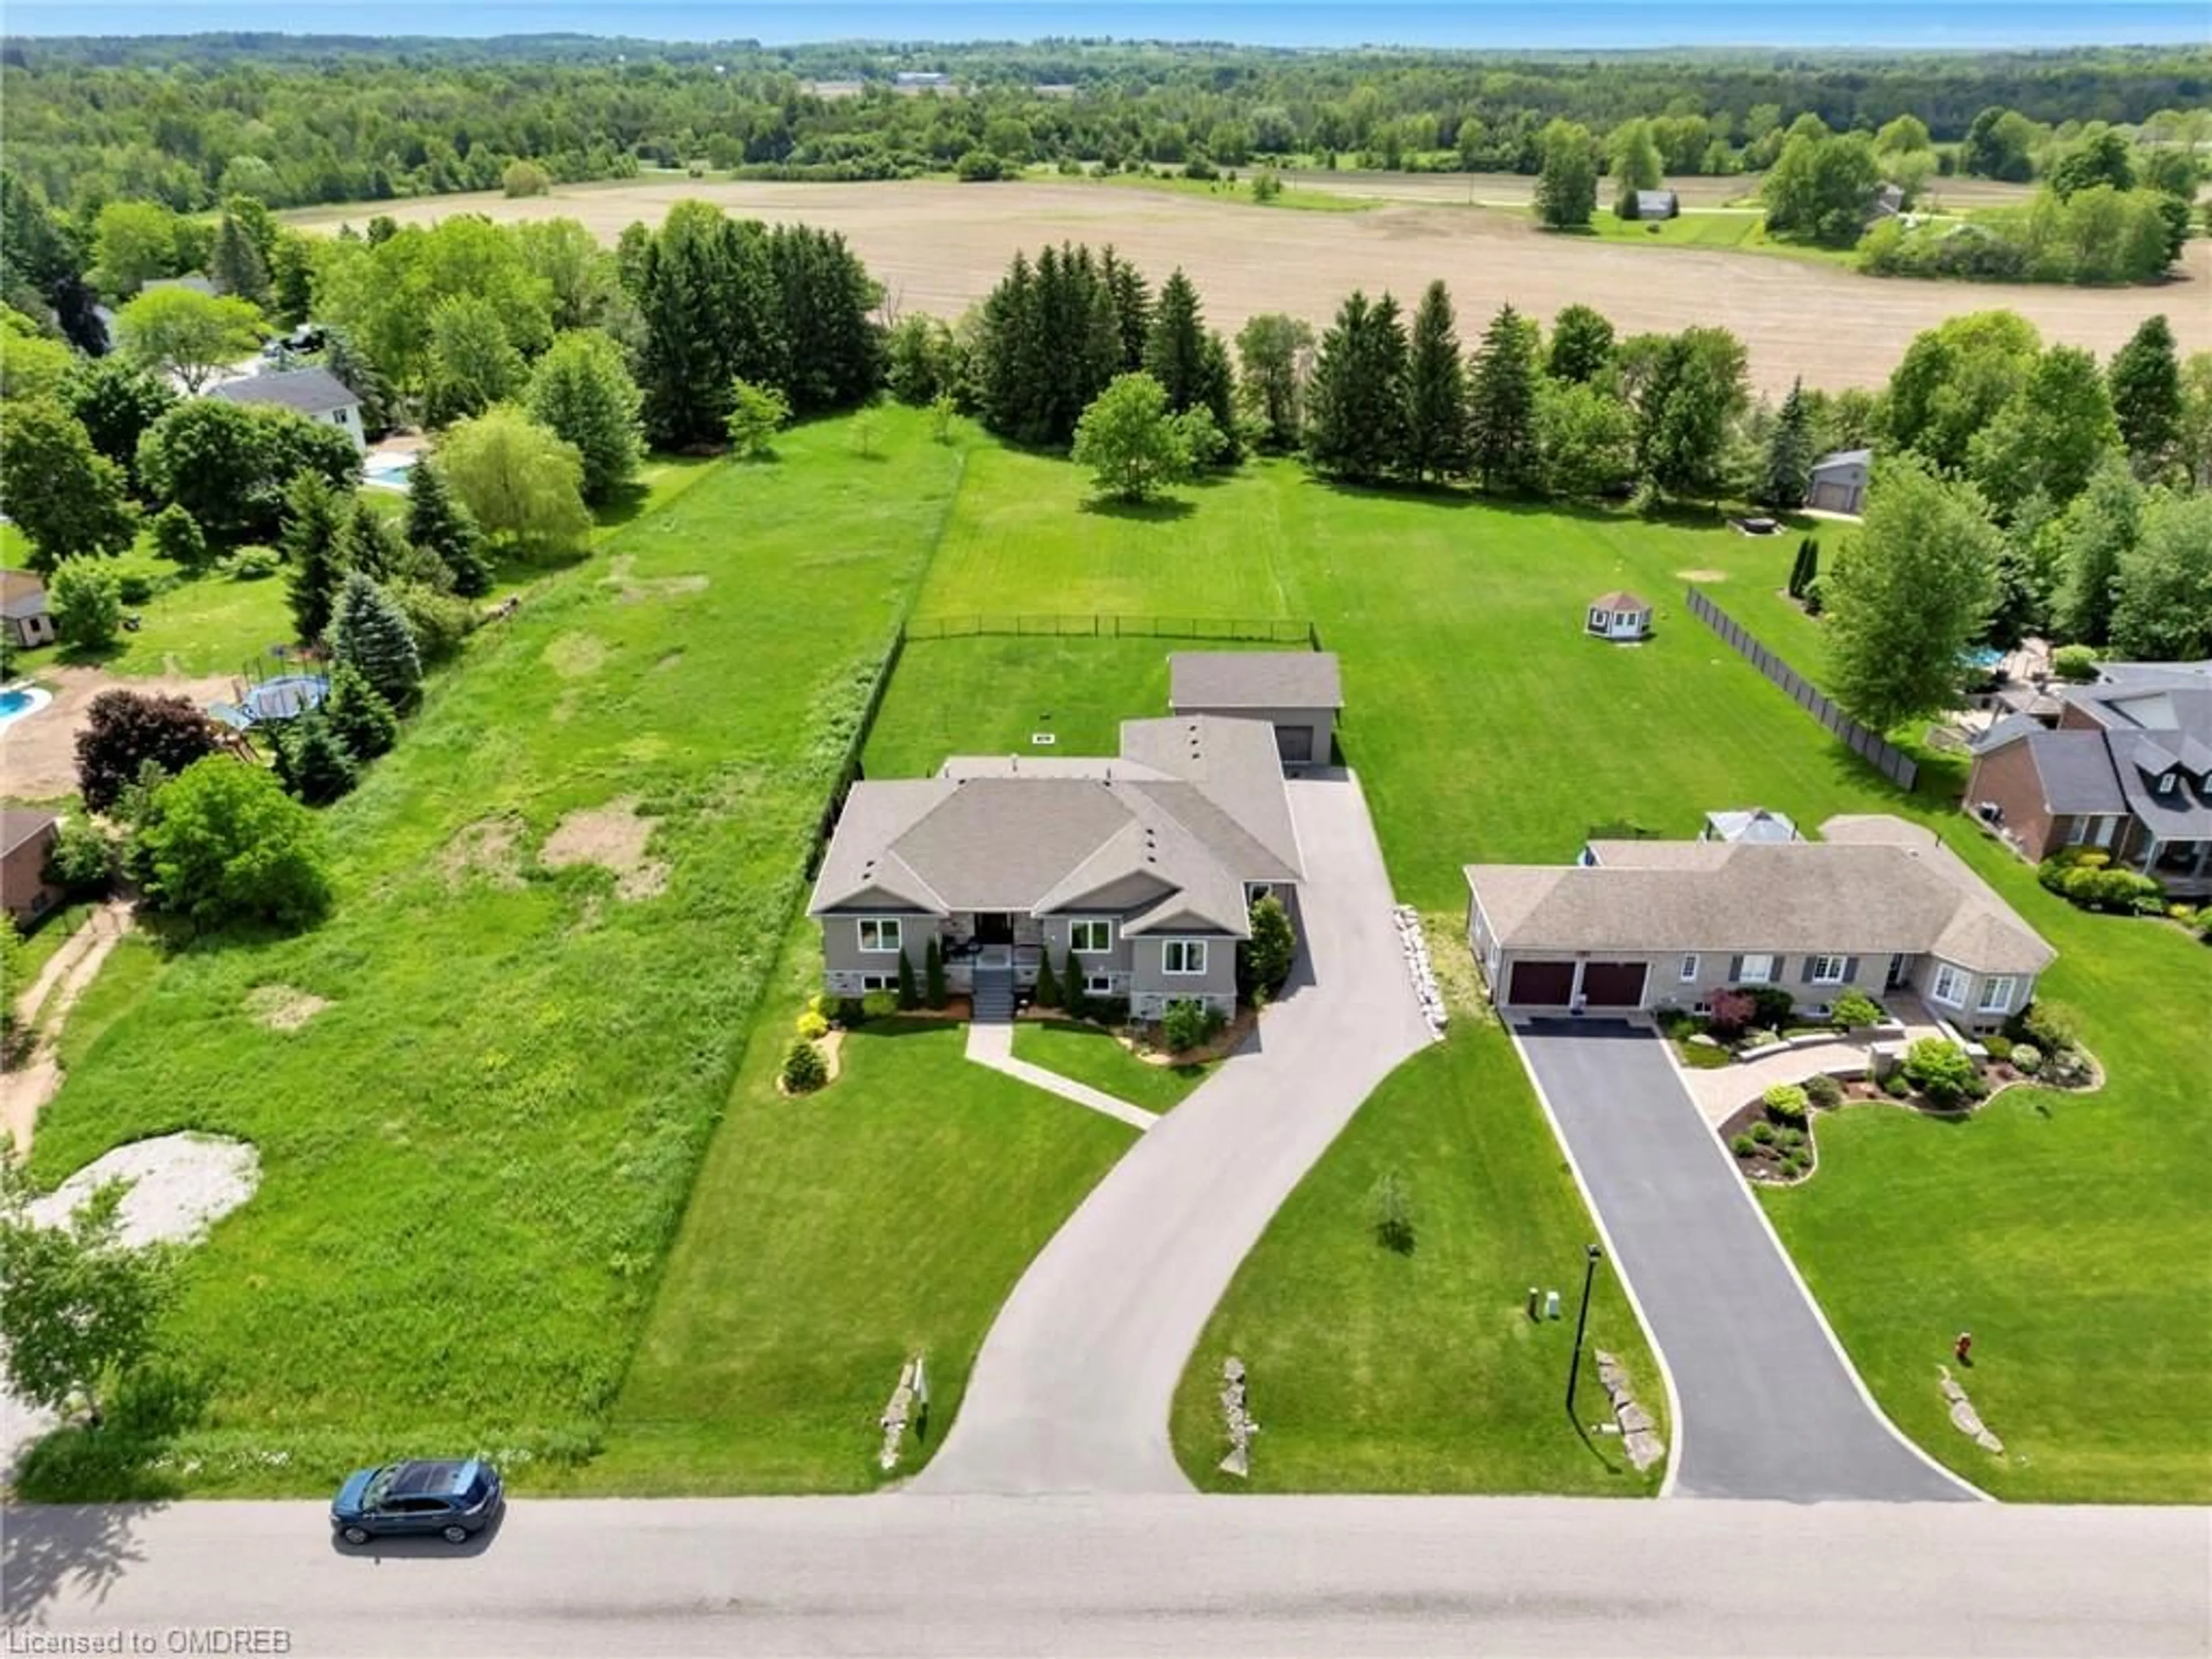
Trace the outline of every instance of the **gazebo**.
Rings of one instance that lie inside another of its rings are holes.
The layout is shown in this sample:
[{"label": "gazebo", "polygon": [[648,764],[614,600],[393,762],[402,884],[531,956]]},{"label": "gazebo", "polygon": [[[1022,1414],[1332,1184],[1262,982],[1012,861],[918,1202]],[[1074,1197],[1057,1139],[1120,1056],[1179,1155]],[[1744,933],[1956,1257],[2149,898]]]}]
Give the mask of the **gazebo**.
[{"label": "gazebo", "polygon": [[1586,631],[1593,636],[1613,641],[1640,641],[1650,633],[1651,607],[1645,599],[1626,591],[1617,591],[1593,599],[1587,609]]}]

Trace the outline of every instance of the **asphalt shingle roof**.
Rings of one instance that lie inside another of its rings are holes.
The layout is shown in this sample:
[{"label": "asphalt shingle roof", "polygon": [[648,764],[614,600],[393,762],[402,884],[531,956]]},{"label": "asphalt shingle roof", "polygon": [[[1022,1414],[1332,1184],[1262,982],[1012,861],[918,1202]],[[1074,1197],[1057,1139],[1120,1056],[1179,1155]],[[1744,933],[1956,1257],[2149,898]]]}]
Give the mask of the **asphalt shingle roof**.
[{"label": "asphalt shingle roof", "polygon": [[1339,661],[1334,653],[1310,651],[1271,652],[1171,653],[1170,707],[1179,712],[1231,709],[1340,708],[1343,705]]},{"label": "asphalt shingle roof", "polygon": [[326,415],[359,404],[359,398],[334,375],[319,367],[273,373],[264,373],[219,384],[211,388],[208,395],[242,404],[276,404],[310,416]]}]

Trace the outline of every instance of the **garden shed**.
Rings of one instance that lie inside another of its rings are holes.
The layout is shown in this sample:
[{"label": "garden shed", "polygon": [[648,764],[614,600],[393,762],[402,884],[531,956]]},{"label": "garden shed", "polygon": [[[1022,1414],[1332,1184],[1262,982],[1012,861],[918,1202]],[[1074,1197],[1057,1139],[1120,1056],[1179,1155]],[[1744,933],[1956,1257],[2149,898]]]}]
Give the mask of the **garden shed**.
[{"label": "garden shed", "polygon": [[1647,600],[1626,591],[1615,591],[1591,600],[1586,616],[1586,630],[1594,636],[1614,641],[1632,641],[1644,640],[1650,633],[1651,607]]}]

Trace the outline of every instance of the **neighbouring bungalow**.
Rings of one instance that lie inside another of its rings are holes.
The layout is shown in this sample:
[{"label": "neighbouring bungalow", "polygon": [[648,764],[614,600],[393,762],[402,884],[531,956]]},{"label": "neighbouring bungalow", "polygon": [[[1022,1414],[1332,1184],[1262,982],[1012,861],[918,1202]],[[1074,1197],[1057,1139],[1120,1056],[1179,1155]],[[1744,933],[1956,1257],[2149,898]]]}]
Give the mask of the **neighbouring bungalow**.
[{"label": "neighbouring bungalow", "polygon": [[328,370],[317,367],[258,374],[219,384],[209,389],[209,396],[242,404],[264,404],[288,408],[316,422],[343,427],[357,447],[365,449],[367,443],[358,396]]},{"label": "neighbouring bungalow", "polygon": [[1846,514],[1861,514],[1872,460],[1872,449],[1863,448],[1831,453],[1814,462],[1811,469],[1806,506],[1814,510]]},{"label": "neighbouring bungalow", "polygon": [[1892,181],[1884,181],[1879,184],[1869,202],[1869,221],[1896,216],[1903,213],[1905,204],[1905,194],[1902,186]]},{"label": "neighbouring bungalow", "polygon": [[[27,927],[43,915],[64,896],[62,890],[48,881],[44,872],[47,856],[58,837],[60,819],[50,811],[10,808],[0,811],[0,906],[17,925]],[[17,988],[9,988],[7,994],[13,996]]]},{"label": "neighbouring bungalow", "polygon": [[1680,210],[1678,194],[1673,189],[1636,190],[1631,201],[1632,211],[1627,216],[1638,222],[1668,220],[1678,216]]},{"label": "neighbouring bungalow", "polygon": [[1759,807],[1746,810],[1707,812],[1698,836],[1698,841],[1729,842],[1749,842],[1780,843],[1801,840],[1793,821],[1785,814]]},{"label": "neighbouring bungalow", "polygon": [[1181,715],[1123,722],[1118,757],[955,757],[931,779],[857,782],[848,794],[810,898],[807,913],[823,927],[825,990],[845,998],[896,988],[902,956],[919,981],[932,941],[940,947],[948,988],[972,993],[976,1018],[1003,1018],[1048,957],[1058,975],[1073,952],[1088,995],[1127,1001],[1133,1018],[1158,1019],[1172,1002],[1194,1000],[1228,1013],[1236,1001],[1236,946],[1249,936],[1249,905],[1271,892],[1292,907],[1304,870],[1274,732],[1264,720]]},{"label": "neighbouring bungalow", "polygon": [[40,578],[26,571],[0,570],[0,618],[15,646],[29,648],[52,642],[56,636],[55,626],[48,608],[46,592]]},{"label": "neighbouring bungalow", "polygon": [[1206,652],[1171,653],[1170,708],[1177,715],[1210,714],[1267,721],[1273,728],[1279,757],[1286,769],[1329,764],[1333,751],[1334,725],[1343,704],[1339,659],[1333,652]]},{"label": "neighbouring bungalow", "polygon": [[1648,601],[1626,591],[1617,591],[1591,600],[1586,614],[1586,632],[1595,637],[1614,641],[1636,641],[1647,638],[1650,631],[1651,608]]},{"label": "neighbouring bungalow", "polygon": [[2029,859],[2037,862],[2071,847],[2104,850],[2115,866],[2151,876],[2178,897],[2212,896],[2212,661],[2192,664],[2106,664],[2096,684],[2049,688],[2061,706],[2056,730],[2027,715],[2007,715],[1976,740],[1965,799],[1968,806]]},{"label": "neighbouring bungalow", "polygon": [[2033,999],[2037,977],[2056,952],[1930,831],[1887,815],[1837,817],[1821,825],[1822,841],[1593,841],[1573,866],[1468,866],[1469,939],[1498,1007],[1510,1016],[1586,1010],[1619,1015],[1668,1006],[1703,1012],[1718,990],[1747,985],[1782,986],[1811,1012],[1822,1012],[1849,988],[1881,996],[1916,993],[1941,1017],[1967,1030],[1992,1030]]}]

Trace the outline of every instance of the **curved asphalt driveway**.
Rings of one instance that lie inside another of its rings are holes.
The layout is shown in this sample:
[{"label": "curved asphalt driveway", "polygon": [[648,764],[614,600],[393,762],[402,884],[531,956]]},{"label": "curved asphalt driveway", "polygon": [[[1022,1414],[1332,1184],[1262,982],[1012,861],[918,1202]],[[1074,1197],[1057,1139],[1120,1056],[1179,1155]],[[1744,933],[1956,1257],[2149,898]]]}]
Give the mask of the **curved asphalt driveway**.
[{"label": "curved asphalt driveway", "polygon": [[1260,1024],[1258,1041],[1152,1127],[1068,1219],[1019,1280],[988,1335],[947,1441],[908,1489],[930,1492],[1181,1492],[1190,1489],[1171,1454],[1168,1419],[1177,1380],[1212,1310],[1275,1211],[1385,1074],[1429,1040],[1395,930],[1389,881],[1357,779],[1337,775],[1290,782],[1290,803],[1308,877],[1298,895],[1303,951],[1290,988]]},{"label": "curved asphalt driveway", "polygon": [[1905,1442],[1879,1413],[1830,1336],[1738,1174],[1685,1091],[1655,1036],[1613,1021],[1538,1021],[1518,1030],[1520,1042],[1671,1376],[1677,1410],[1677,1455],[1670,1490],[1685,1496],[1789,1500],[1964,1501],[1976,1495]]}]

